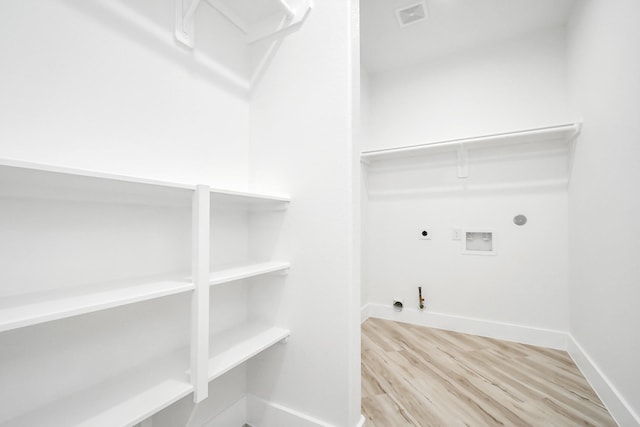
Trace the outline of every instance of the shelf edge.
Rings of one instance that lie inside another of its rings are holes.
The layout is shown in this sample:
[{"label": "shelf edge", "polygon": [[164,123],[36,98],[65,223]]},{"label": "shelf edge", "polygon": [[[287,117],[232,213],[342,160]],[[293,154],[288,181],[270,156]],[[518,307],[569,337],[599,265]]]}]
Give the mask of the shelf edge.
[{"label": "shelf edge", "polygon": [[[227,277],[212,279],[210,278],[209,282],[210,286],[218,285],[230,282],[258,276],[285,270],[290,268],[290,262],[271,262],[269,263],[257,263],[254,265],[255,269],[251,269],[251,265],[247,265],[246,267],[248,271]],[[226,271],[226,268],[217,272],[211,272],[210,277],[214,274]],[[228,268],[229,271],[237,269],[241,271],[242,267],[238,267],[234,268]],[[263,268],[259,268],[260,266],[264,266]]]},{"label": "shelf edge", "polygon": [[[149,292],[144,294],[118,298],[105,302],[101,302],[88,305],[86,303],[82,304],[71,305],[68,309],[63,309],[53,310],[44,313],[10,321],[0,321],[0,333],[21,328],[73,317],[124,306],[136,303],[192,291],[194,287],[193,283],[185,283],[174,288],[156,292]],[[90,294],[75,296],[71,296],[65,299],[76,299],[84,297],[90,298],[99,294]],[[42,304],[51,303],[55,301],[62,301],[66,298],[59,298],[39,303]]]}]

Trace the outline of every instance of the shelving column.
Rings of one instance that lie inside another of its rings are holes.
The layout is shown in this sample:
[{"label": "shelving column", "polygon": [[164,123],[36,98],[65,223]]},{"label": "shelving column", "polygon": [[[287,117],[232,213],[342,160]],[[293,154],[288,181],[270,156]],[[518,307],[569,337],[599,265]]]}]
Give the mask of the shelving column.
[{"label": "shelving column", "polygon": [[209,240],[210,232],[210,188],[205,185],[197,185],[193,196],[192,221],[192,275],[195,288],[192,299],[191,351],[191,382],[194,388],[194,400],[197,404],[208,397],[208,384],[209,316],[209,259],[210,244]]}]

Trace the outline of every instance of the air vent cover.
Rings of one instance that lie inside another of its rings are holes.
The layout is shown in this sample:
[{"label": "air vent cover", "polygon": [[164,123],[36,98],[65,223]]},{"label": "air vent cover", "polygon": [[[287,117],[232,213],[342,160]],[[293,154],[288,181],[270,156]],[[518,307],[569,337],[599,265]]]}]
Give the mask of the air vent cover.
[{"label": "air vent cover", "polygon": [[396,10],[396,15],[400,26],[403,27],[419,22],[426,19],[427,15],[426,7],[424,2],[418,2],[420,3],[415,3]]}]

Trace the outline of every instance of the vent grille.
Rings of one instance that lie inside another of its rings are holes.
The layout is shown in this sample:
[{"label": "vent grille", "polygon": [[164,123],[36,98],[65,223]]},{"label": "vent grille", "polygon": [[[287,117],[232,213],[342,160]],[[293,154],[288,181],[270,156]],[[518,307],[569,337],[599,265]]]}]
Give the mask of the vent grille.
[{"label": "vent grille", "polygon": [[403,27],[425,20],[427,16],[426,8],[424,2],[420,2],[396,10],[396,15],[400,26]]}]

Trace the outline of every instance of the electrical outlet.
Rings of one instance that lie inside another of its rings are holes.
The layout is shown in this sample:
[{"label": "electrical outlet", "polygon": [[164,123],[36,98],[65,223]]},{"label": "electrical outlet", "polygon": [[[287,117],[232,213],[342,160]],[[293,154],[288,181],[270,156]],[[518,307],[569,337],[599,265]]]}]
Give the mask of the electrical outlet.
[{"label": "electrical outlet", "polygon": [[462,230],[458,228],[454,228],[453,230],[452,228],[452,240],[462,240]]}]

